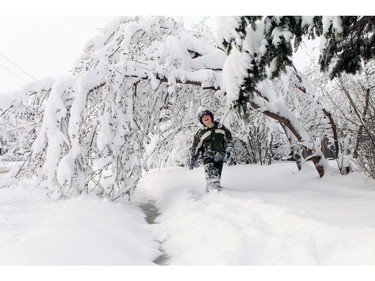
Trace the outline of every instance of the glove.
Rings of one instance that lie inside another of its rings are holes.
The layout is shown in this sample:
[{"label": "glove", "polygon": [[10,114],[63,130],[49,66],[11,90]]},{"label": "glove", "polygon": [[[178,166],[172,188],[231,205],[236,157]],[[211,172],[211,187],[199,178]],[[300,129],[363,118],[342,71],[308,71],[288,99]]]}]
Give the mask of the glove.
[{"label": "glove", "polygon": [[234,153],[233,148],[229,147],[231,148],[227,148],[226,153],[224,160],[229,166],[234,165]]}]

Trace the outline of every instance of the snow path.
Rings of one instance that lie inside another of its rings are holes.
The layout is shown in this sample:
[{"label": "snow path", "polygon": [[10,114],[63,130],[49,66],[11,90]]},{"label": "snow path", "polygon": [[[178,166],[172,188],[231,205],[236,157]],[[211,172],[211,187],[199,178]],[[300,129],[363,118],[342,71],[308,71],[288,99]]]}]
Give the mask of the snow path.
[{"label": "snow path", "polygon": [[[146,215],[145,219],[147,223],[151,225],[155,224],[155,222],[156,218],[160,216],[160,213],[158,208],[156,207],[155,202],[151,201],[148,201],[140,203],[138,205],[145,214]],[[160,249],[161,253],[153,262],[158,265],[166,265],[168,261],[169,257],[164,253],[162,249]]]},{"label": "snow path", "polygon": [[339,265],[356,264],[354,265],[375,264],[375,202],[374,181],[364,179],[358,174],[343,176],[337,174],[332,168],[322,180],[318,177],[314,168],[307,164],[301,172],[296,171],[295,164],[284,163],[270,166],[262,166],[250,165],[246,166],[224,167],[223,178],[223,193],[204,193],[203,169],[199,168],[189,172],[182,168],[172,168],[152,171],[144,178],[138,191],[139,198],[149,197],[157,203],[161,213],[154,228],[154,234],[161,243],[165,252],[170,258],[169,265],[275,265],[313,265],[318,264]]}]

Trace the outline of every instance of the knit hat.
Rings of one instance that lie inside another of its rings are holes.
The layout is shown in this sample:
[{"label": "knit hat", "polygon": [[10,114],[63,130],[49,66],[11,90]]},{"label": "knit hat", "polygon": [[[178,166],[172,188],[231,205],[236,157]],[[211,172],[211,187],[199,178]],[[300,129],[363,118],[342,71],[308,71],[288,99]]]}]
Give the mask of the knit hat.
[{"label": "knit hat", "polygon": [[212,112],[210,110],[206,109],[205,110],[201,110],[198,114],[198,119],[201,124],[203,124],[202,119],[203,115],[207,115],[206,114],[210,116],[212,120],[212,122],[214,121],[214,117]]}]

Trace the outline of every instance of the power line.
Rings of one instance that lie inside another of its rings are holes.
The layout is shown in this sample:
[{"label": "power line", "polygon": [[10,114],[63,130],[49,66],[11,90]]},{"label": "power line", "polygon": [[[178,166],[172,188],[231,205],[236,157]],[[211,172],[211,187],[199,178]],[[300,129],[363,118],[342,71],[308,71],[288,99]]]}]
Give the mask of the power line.
[{"label": "power line", "polygon": [[[39,80],[36,78],[28,72],[21,67],[19,66],[6,56],[0,52],[0,56],[4,57],[7,61],[8,61],[14,66],[23,72],[34,80]],[[2,67],[13,73],[14,74],[16,74],[5,67],[4,66]],[[16,75],[16,76],[20,77],[17,75]]]},{"label": "power line", "polygon": [[1,67],[8,71],[17,77],[26,82],[30,82],[26,80],[11,70],[6,67],[2,65],[0,65],[0,67]]}]

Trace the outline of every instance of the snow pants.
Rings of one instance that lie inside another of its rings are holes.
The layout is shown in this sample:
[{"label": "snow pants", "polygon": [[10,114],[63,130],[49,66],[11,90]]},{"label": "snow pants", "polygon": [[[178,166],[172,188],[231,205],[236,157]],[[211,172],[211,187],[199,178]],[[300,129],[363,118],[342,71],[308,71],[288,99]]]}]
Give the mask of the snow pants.
[{"label": "snow pants", "polygon": [[216,160],[214,158],[204,157],[203,160],[205,174],[206,182],[206,191],[208,192],[211,190],[221,190],[222,188],[220,185],[221,176],[223,167],[223,160],[214,161]]}]

